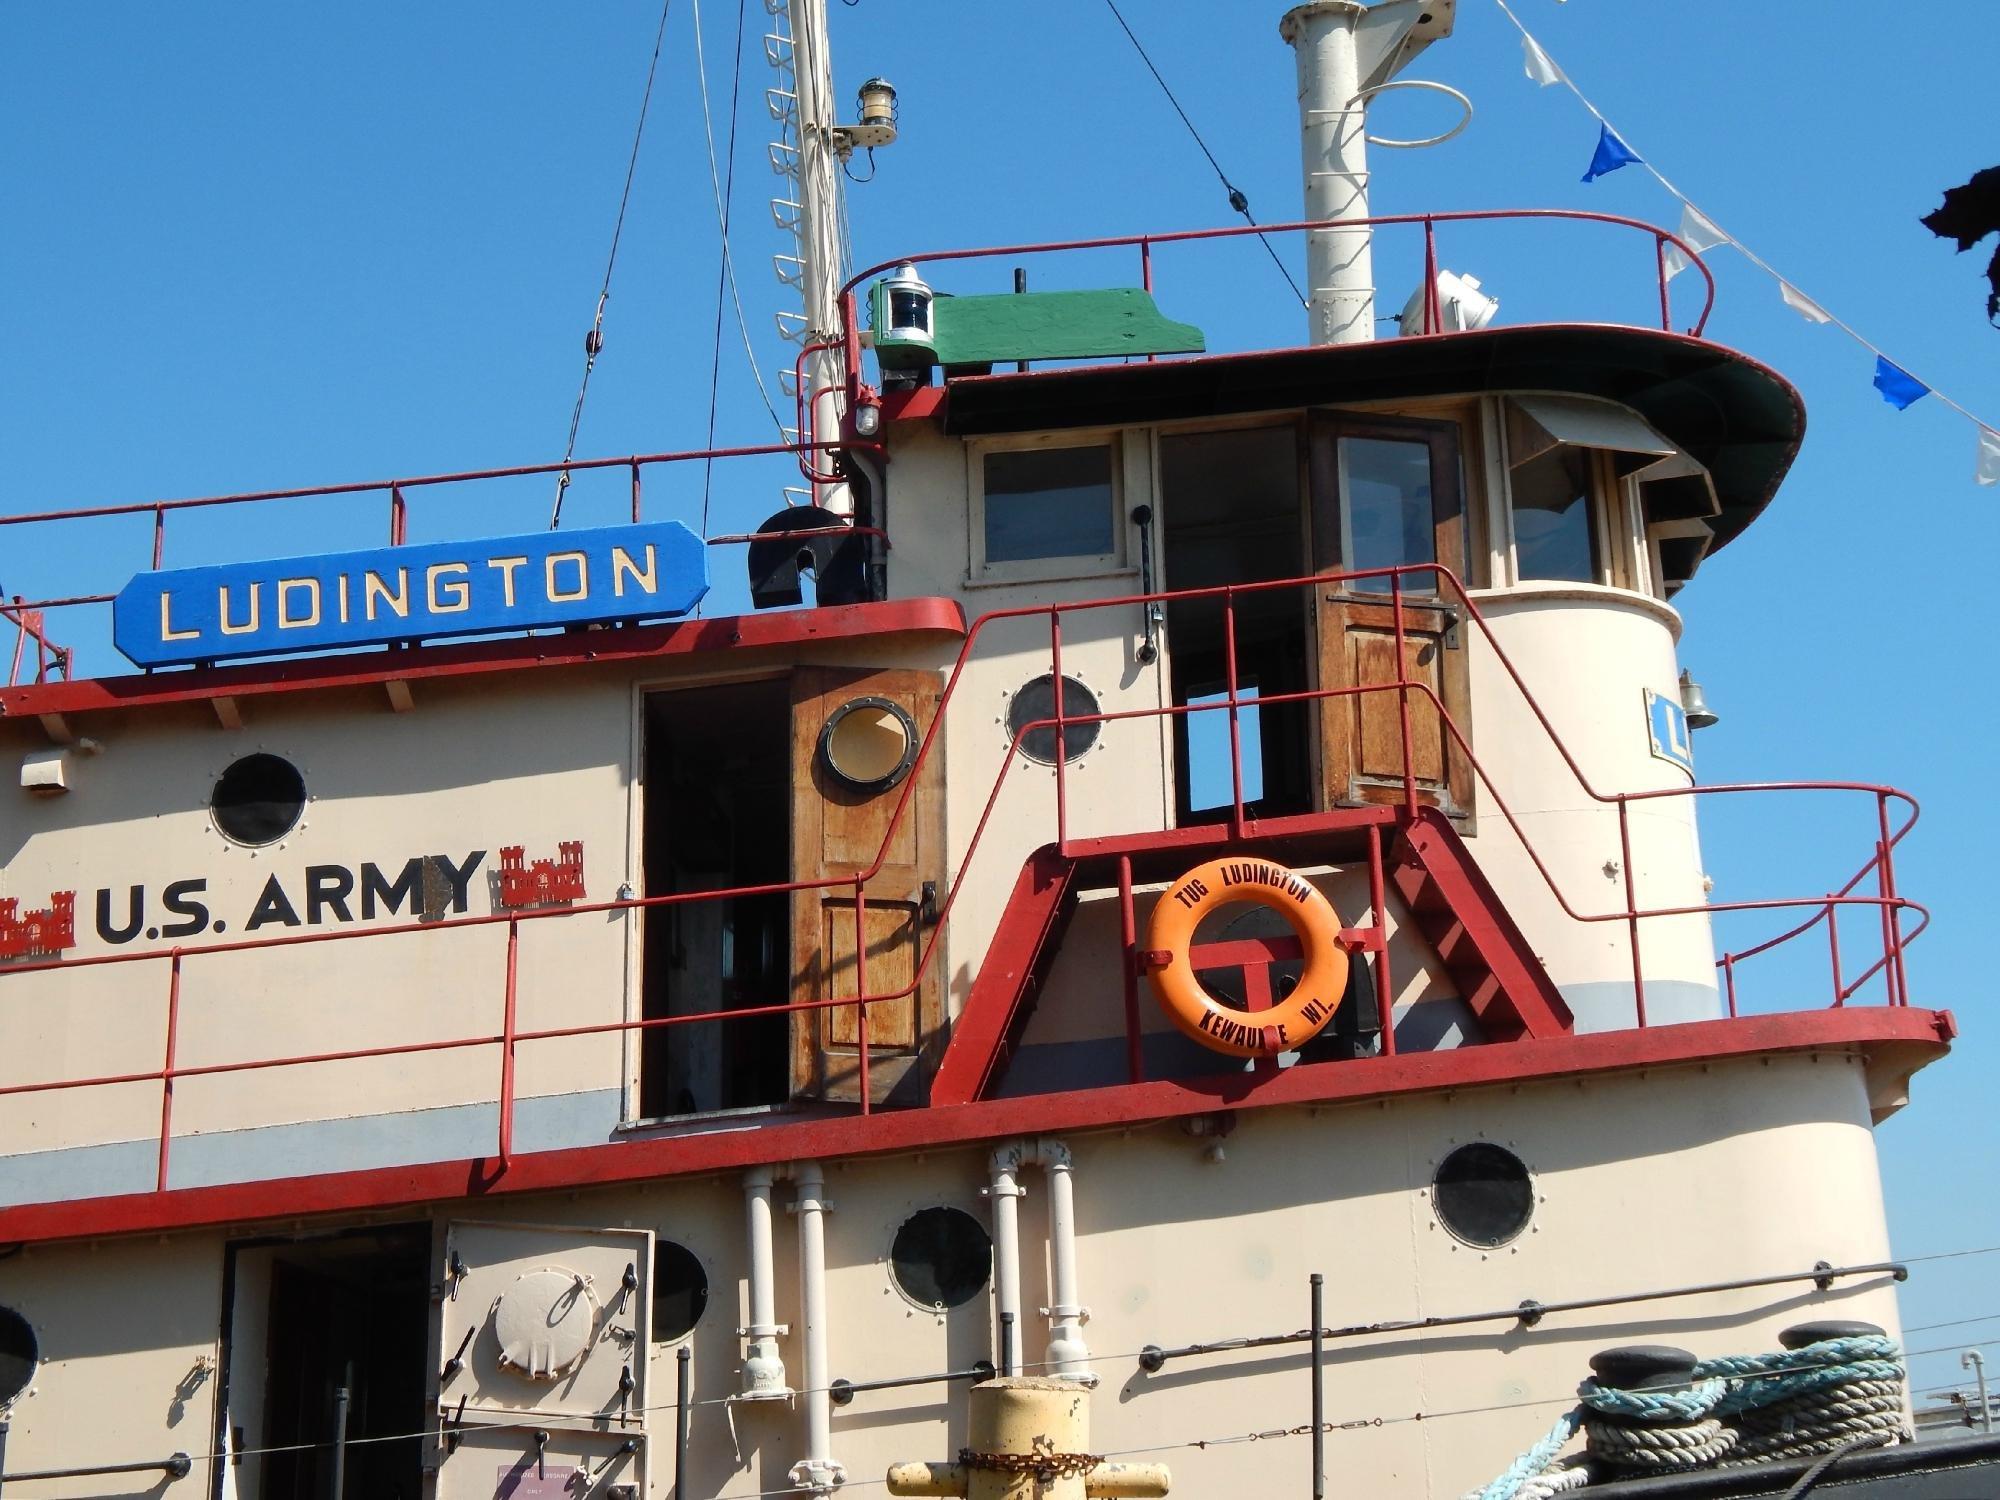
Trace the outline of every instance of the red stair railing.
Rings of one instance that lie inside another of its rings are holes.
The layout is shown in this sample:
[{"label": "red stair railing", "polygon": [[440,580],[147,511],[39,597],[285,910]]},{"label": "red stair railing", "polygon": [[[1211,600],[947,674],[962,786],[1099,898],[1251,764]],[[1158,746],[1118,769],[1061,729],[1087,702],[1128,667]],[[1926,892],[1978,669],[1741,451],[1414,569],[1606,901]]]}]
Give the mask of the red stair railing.
[{"label": "red stair railing", "polygon": [[[1052,729],[1060,750],[1071,727],[1224,711],[1231,720],[1231,837],[1244,840],[1278,825],[1312,827],[1316,819],[1256,819],[1245,806],[1237,670],[1234,633],[1236,597],[1246,593],[1387,579],[1392,596],[1399,662],[1404,660],[1402,597],[1407,580],[1426,577],[1454,596],[1514,683],[1583,791],[1598,802],[1617,806],[1622,823],[1634,801],[1758,792],[1869,793],[1877,803],[1876,852],[1855,876],[1831,895],[1640,909],[1628,858],[1623,909],[1581,912],[1568,899],[1464,733],[1429,684],[1405,675],[1392,681],[1258,696],[1259,707],[1394,692],[1402,731],[1400,819],[1407,823],[1419,808],[1410,736],[1412,694],[1428,701],[1565,914],[1576,922],[1623,922],[1633,940],[1637,1024],[1646,1025],[1637,933],[1641,920],[1741,911],[1811,909],[1815,915],[1788,932],[1719,961],[1735,1014],[1734,966],[1829,922],[1837,1006],[1846,1004],[1873,975],[1883,973],[1887,1004],[1908,1005],[1902,954],[1928,923],[1928,912],[1897,892],[1893,851],[1917,820],[1915,802],[1894,788],[1858,782],[1801,782],[1700,786],[1610,794],[1593,786],[1459,581],[1445,567],[1421,565],[991,611],[976,619],[963,641],[871,862],[847,876],[453,917],[357,930],[298,933],[202,945],[0,964],[0,976],[166,961],[168,967],[165,1046],[161,1067],[110,1075],[0,1085],[0,1097],[140,1083],[158,1083],[162,1100],[156,1189],[168,1187],[174,1086],[178,1079],[492,1046],[500,1051],[498,1154],[503,1163],[512,1156],[516,1053],[529,1043],[850,1007],[856,1010],[861,1112],[871,1109],[869,1009],[913,996],[928,976],[952,911],[967,883],[1027,734]],[[1219,598],[1224,606],[1227,689],[1222,701],[1070,714],[1057,687],[1051,717],[1018,727],[906,985],[879,993],[867,989],[866,890],[893,846],[963,675],[987,629],[1001,621],[1048,616],[1053,677],[1061,684],[1062,615],[1199,598]],[[854,996],[780,1002],[693,1014],[526,1029],[518,1026],[519,954],[523,924],[736,898],[853,888],[857,952]],[[373,940],[504,923],[507,928],[501,1023],[496,1032],[293,1055],[186,1064],[177,1058],[185,965],[191,959],[309,944]],[[1858,979],[1842,982],[1836,921],[1840,906],[1874,906],[1880,914],[1883,954]],[[1370,903],[1376,930],[1387,930],[1380,827],[1368,829]],[[1057,851],[1070,856],[1066,760],[1059,752],[1054,765]],[[1393,1052],[1390,970],[1385,948],[1375,974],[1386,1052]],[[1136,976],[1126,986],[1129,1073],[1144,1076],[1137,1048]],[[1132,866],[1126,854],[1116,866],[1120,895],[1129,898]],[[1902,825],[1891,827],[1890,799],[1910,809]],[[1122,936],[1128,951],[1135,941],[1128,898]],[[1899,914],[1907,908],[1922,920],[1904,935]],[[1877,878],[1875,895],[1856,893],[1870,872]],[[1156,835],[1165,848],[1185,829]]]}]

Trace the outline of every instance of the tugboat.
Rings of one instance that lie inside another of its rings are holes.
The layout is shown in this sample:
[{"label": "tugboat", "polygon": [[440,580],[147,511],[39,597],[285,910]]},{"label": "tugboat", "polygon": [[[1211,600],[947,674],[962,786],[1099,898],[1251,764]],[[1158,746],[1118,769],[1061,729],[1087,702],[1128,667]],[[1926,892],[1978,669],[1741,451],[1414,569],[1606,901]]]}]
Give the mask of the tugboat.
[{"label": "tugboat", "polygon": [[[1895,874],[1915,804],[1872,783],[1699,784],[1690,734],[1712,719],[1676,656],[1678,591],[1770,504],[1802,438],[1802,405],[1781,375],[1704,337],[1714,280],[1673,232],[1600,214],[1369,214],[1367,105],[1454,24],[1453,0],[1312,0],[1281,18],[1300,78],[1304,215],[1260,232],[1305,243],[1310,309],[1303,345],[1218,355],[1153,284],[1153,251],[1247,234],[1247,227],[906,256],[850,274],[838,261],[840,165],[895,136],[894,91],[870,79],[855,124],[837,124],[823,4],[775,5],[800,291],[799,438],[776,448],[662,453],[0,518],[7,528],[151,515],[152,563],[101,596],[12,602],[0,742],[18,773],[0,827],[0,1494],[235,1500],[956,1494],[1523,1495],[2000,1494],[2000,1444],[1906,1444],[1893,1261],[1871,1133],[1955,1033],[1911,988],[1906,951],[1926,920]],[[1554,238],[1590,219],[1655,252],[1642,323],[1509,325],[1439,243],[1508,216]],[[1797,800],[1857,829],[1847,884],[1765,903],[1711,900],[1697,814],[1742,796]],[[333,494],[380,500],[384,545],[188,568],[163,565],[180,513]],[[411,543],[406,508],[437,489],[600,470],[630,484],[629,524]],[[646,481],[681,464],[792,452],[805,494],[748,535],[704,536],[656,510]],[[1421,291],[1380,339],[1371,256],[1384,224],[1422,240]],[[1127,285],[1008,292],[1017,262],[1126,251]],[[86,675],[58,642],[63,611],[107,607],[128,674]],[[1823,991],[1760,991],[1754,958],[1787,941],[1828,955]],[[1712,915],[1768,906],[1772,941],[1718,954]],[[753,608],[698,615],[717,569],[742,566]],[[1669,294],[1669,250],[1700,273]]]}]

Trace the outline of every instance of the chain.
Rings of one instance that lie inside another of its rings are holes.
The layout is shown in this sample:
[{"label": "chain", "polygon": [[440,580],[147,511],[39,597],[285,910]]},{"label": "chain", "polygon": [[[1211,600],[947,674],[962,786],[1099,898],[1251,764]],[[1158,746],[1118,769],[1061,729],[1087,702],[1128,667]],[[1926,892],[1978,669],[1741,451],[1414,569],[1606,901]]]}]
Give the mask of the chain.
[{"label": "chain", "polygon": [[1101,1456],[1087,1453],[1056,1453],[1050,1438],[1037,1437],[1029,1453],[981,1453],[969,1448],[960,1449],[957,1462],[966,1468],[1031,1475],[1042,1483],[1051,1483],[1059,1479],[1087,1475],[1103,1461]]}]

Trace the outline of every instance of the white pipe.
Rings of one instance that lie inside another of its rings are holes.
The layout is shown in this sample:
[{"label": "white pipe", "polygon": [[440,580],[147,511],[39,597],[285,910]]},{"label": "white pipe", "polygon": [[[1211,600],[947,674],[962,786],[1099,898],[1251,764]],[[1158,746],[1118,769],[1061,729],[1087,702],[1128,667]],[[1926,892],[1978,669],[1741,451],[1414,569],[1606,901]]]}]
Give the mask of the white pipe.
[{"label": "white pipe", "polygon": [[[1369,212],[1365,102],[1355,102],[1362,86],[1355,28],[1367,9],[1352,0],[1313,0],[1286,13],[1280,32],[1296,51],[1305,217],[1310,220],[1342,221],[1366,218]],[[1314,231],[1308,234],[1307,268],[1310,305],[1309,342],[1316,345],[1369,341],[1374,337],[1374,296],[1371,228],[1364,226]]]},{"label": "white pipe", "polygon": [[992,1155],[989,1191],[992,1208],[995,1277],[996,1362],[1003,1374],[1022,1375],[1021,1364],[1021,1306],[1019,1259],[1018,1204],[1025,1191],[1019,1186],[1016,1174],[1021,1162],[1021,1147],[1017,1144],[996,1149]]},{"label": "white pipe", "polygon": [[1089,1368],[1089,1353],[1081,1328],[1089,1312],[1081,1303],[1077,1272],[1073,1165],[1070,1152],[1063,1142],[1045,1139],[1037,1142],[1037,1161],[1044,1169],[1049,1184],[1049,1228],[1051,1271],[1050,1335],[1045,1358],[1050,1375],[1095,1384],[1096,1376]]},{"label": "white pipe", "polygon": [[799,1239],[800,1277],[800,1315],[804,1360],[807,1455],[790,1469],[791,1482],[819,1494],[829,1493],[844,1480],[844,1467],[831,1457],[831,1427],[832,1409],[827,1331],[827,1305],[824,1218],[828,1206],[823,1197],[824,1175],[816,1162],[800,1162],[794,1168]]},{"label": "white pipe", "polygon": [[1002,1329],[1009,1327],[1005,1314],[1012,1313],[1013,1339],[1004,1352],[1004,1363],[1017,1374],[1029,1373],[1020,1366],[1020,1315],[1018,1201],[1025,1194],[1018,1184],[1018,1174],[1023,1167],[1040,1166],[1049,1183],[1049,1221],[1050,1305],[1041,1309],[1051,1325],[1041,1373],[1094,1386],[1099,1379],[1089,1366],[1090,1354],[1081,1329],[1090,1314],[1081,1299],[1076,1254],[1076,1231],[1072,1157],[1066,1145],[1058,1139],[1031,1139],[1001,1145],[991,1154],[989,1194],[993,1203],[996,1319]]},{"label": "white pipe", "polygon": [[776,1321],[774,1256],[771,1199],[777,1173],[769,1166],[751,1168],[744,1176],[748,1250],[748,1322],[739,1332],[749,1340],[742,1369],[742,1396],[747,1399],[781,1399],[791,1395],[777,1337],[787,1330]]}]

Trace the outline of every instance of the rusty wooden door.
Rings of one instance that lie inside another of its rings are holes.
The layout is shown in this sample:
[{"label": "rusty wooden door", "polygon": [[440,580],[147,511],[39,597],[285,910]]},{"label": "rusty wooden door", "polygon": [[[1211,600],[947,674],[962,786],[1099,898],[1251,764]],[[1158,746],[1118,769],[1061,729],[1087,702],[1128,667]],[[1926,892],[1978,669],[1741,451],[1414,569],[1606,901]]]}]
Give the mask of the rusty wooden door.
[{"label": "rusty wooden door", "polygon": [[[1470,759],[1444,723],[1440,708],[1469,740],[1471,731],[1462,602],[1430,572],[1402,574],[1402,657],[1398,662],[1395,603],[1388,577],[1346,580],[1317,592],[1318,678],[1321,689],[1375,689],[1322,700],[1320,715],[1322,805],[1330,807],[1394,801],[1403,796],[1405,699],[1409,726],[1408,763],[1421,800],[1462,816],[1473,809]],[[1466,532],[1457,423],[1318,411],[1312,415],[1310,443],[1315,568],[1322,572],[1351,572],[1437,561],[1462,579],[1466,564]]]},{"label": "rusty wooden door", "polygon": [[[866,993],[899,996],[869,1006],[867,1024],[871,1101],[921,1100],[943,1031],[941,953],[919,974],[943,886],[942,747],[910,774],[917,780],[899,820],[894,815],[905,790],[903,777],[888,785],[858,785],[835,772],[823,743],[829,725],[846,705],[869,699],[902,710],[919,744],[937,712],[941,684],[935,673],[895,669],[870,670],[807,667],[793,676],[792,741],[793,769],[792,868],[795,881],[856,875],[882,854],[881,866],[867,883],[859,930],[865,939]],[[855,892],[851,886],[798,892],[793,899],[791,988],[795,1000],[851,999],[860,994]],[[861,1018],[855,1005],[795,1012],[792,1028],[792,1086],[794,1095],[852,1101],[860,1098]]]}]

